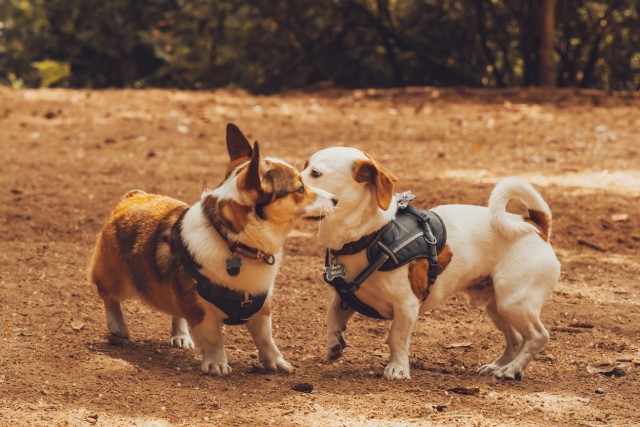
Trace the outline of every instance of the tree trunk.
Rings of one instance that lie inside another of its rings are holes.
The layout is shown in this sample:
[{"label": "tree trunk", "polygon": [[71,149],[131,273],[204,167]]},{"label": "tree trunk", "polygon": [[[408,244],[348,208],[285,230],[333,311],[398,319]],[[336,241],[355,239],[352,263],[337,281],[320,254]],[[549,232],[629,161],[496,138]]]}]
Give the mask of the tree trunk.
[{"label": "tree trunk", "polygon": [[540,85],[544,87],[553,87],[555,84],[555,65],[553,59],[553,53],[555,41],[555,16],[556,0],[543,0],[543,9],[540,15],[540,32],[541,36],[540,41],[540,48],[538,58],[539,64],[539,68],[538,72]]}]

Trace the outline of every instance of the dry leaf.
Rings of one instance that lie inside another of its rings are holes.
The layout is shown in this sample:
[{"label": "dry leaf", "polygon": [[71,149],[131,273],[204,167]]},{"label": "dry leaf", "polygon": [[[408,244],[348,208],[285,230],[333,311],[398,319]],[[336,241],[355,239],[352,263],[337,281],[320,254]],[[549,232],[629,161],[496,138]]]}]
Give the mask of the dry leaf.
[{"label": "dry leaf", "polygon": [[454,387],[447,390],[449,391],[457,394],[466,395],[472,395],[474,396],[479,394],[480,390],[480,388],[476,387]]},{"label": "dry leaf", "polygon": [[452,343],[445,346],[445,348],[449,349],[458,348],[468,348],[472,346],[472,343],[470,342],[463,342],[459,343]]}]

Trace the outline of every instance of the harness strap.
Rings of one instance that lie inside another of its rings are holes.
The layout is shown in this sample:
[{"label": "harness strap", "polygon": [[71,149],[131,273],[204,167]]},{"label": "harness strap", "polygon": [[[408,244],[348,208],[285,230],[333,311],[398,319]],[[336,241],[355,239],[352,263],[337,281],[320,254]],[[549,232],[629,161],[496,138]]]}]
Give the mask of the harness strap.
[{"label": "harness strap", "polygon": [[[372,237],[368,235],[357,241],[346,245],[339,251],[334,252],[327,249],[325,256],[325,273],[323,277],[326,282],[334,288],[340,297],[343,304],[346,304],[365,316],[382,319],[384,318],[377,310],[361,301],[355,294],[367,278],[384,265],[390,257],[395,257],[395,249],[388,248],[380,242],[378,242],[381,252],[377,259],[369,264],[354,280],[349,283],[345,280],[346,274],[343,266],[341,266],[344,276],[335,276],[329,274],[332,268],[332,259],[337,255],[348,255],[355,254],[352,249],[361,247],[364,241],[369,245],[377,240],[379,236],[387,230],[389,226],[385,226]],[[427,256],[429,265],[427,285],[422,295],[423,302],[429,296],[431,287],[435,282],[439,273],[440,267],[438,260],[438,241],[430,225],[431,218],[427,213],[409,205],[401,209],[405,212],[415,216],[422,227],[422,235],[427,245]],[[443,240],[442,245],[446,240],[446,229],[443,229]],[[442,220],[436,213],[430,212],[443,224]],[[394,248],[402,245],[394,245]]]},{"label": "harness strap", "polygon": [[267,294],[260,294],[252,297],[248,292],[236,291],[212,282],[198,270],[201,266],[192,259],[186,259],[185,255],[182,260],[182,265],[185,272],[197,282],[196,289],[199,295],[208,302],[214,305],[227,315],[227,318],[223,320],[223,323],[229,325],[241,325],[245,323],[254,315],[261,310],[267,298]]}]

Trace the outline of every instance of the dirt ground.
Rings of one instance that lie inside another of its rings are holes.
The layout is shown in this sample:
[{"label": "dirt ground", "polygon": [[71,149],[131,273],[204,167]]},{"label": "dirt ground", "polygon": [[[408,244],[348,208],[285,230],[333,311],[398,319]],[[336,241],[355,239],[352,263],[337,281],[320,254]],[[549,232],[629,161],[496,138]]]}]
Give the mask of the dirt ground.
[{"label": "dirt ground", "polygon": [[[594,92],[517,90],[478,92],[466,89],[425,89],[301,92],[263,98],[239,92],[9,90],[0,88],[0,425],[389,425],[522,426],[555,425],[640,425],[640,180],[640,96]],[[168,346],[170,318],[136,301],[124,304],[133,340],[118,347],[108,343],[102,303],[93,287],[86,283],[86,267],[98,229],[120,197],[130,189],[138,188],[196,202],[203,189],[220,183],[226,159],[224,128],[230,120],[261,143],[262,152],[300,166],[313,151],[332,145],[353,145],[365,149],[400,178],[397,190],[411,189],[418,197],[416,205],[424,208],[447,203],[485,204],[495,180],[513,174],[530,178],[548,201],[554,214],[553,243],[563,268],[560,282],[542,315],[553,339],[529,367],[522,381],[504,382],[476,375],[475,370],[502,352],[503,338],[480,309],[472,308],[459,296],[420,318],[411,341],[412,380],[389,382],[380,377],[389,352],[385,342],[389,323],[355,316],[348,330],[345,358],[333,364],[324,363],[324,315],[332,290],[321,281],[322,247],[316,242],[314,225],[301,225],[288,240],[274,298],[275,341],[296,370],[291,376],[263,373],[246,329],[226,326],[226,347],[234,373],[222,379],[200,373],[198,353]],[[296,391],[303,383],[313,387],[310,393]]]}]

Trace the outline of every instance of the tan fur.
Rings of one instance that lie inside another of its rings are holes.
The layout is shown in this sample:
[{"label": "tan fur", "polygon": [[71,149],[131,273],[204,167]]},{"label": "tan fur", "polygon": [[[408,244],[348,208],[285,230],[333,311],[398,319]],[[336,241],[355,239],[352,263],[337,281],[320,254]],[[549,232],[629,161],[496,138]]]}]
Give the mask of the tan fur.
[{"label": "tan fur", "polygon": [[[228,315],[214,304],[201,298],[196,288],[196,281],[185,272],[184,261],[196,264],[200,273],[216,284],[244,293],[246,299],[251,295],[266,294],[266,300],[261,309],[247,320],[246,325],[258,350],[260,360],[267,370],[289,372],[294,369],[283,357],[272,338],[271,313],[271,292],[282,256],[282,245],[296,218],[316,218],[334,198],[330,193],[303,186],[299,174],[294,168],[282,163],[266,161],[261,157],[257,141],[252,147],[234,124],[227,127],[227,148],[230,158],[226,179],[234,180],[214,190],[207,190],[199,202],[191,206],[169,197],[133,190],[122,198],[104,225],[97,241],[89,272],[89,281],[95,285],[105,304],[107,327],[114,336],[129,339],[129,331],[120,306],[121,301],[137,297],[157,309],[173,316],[170,342],[172,346],[194,348],[191,333],[203,356],[202,371],[216,375],[225,375],[231,372],[223,346],[222,324]],[[242,271],[234,276],[224,268],[236,241],[248,251],[235,253],[242,258]]]},{"label": "tan fur", "polygon": [[[420,301],[426,289],[428,284],[428,279],[429,263],[428,259],[419,259],[411,262],[409,265],[408,275],[412,291]],[[438,257],[439,266],[438,271],[439,276],[446,268],[451,261],[452,255],[449,245],[445,245]],[[433,286],[437,286],[437,279]]]},{"label": "tan fur", "polygon": [[375,160],[369,158],[365,160],[361,159],[355,160],[353,168],[353,177],[356,182],[362,182],[370,184],[374,186],[376,190],[376,199],[381,209],[386,210],[390,207],[393,194],[394,184],[398,178],[378,164]]},{"label": "tan fur", "polygon": [[551,226],[551,221],[549,217],[543,212],[537,211],[539,210],[530,209],[528,210],[529,218],[525,218],[525,221],[535,226],[539,231],[539,236],[547,243],[549,239],[549,233]]},{"label": "tan fur", "polygon": [[188,207],[185,203],[165,196],[143,193],[129,194],[118,204],[103,227],[97,242],[95,252],[90,269],[90,281],[97,286],[99,294],[107,304],[111,300],[117,301],[135,296],[140,298],[159,310],[178,317],[186,318],[190,326],[200,323],[204,314],[202,308],[194,291],[195,287],[192,280],[179,271],[178,261],[172,256],[167,239],[171,232],[171,227]]}]

